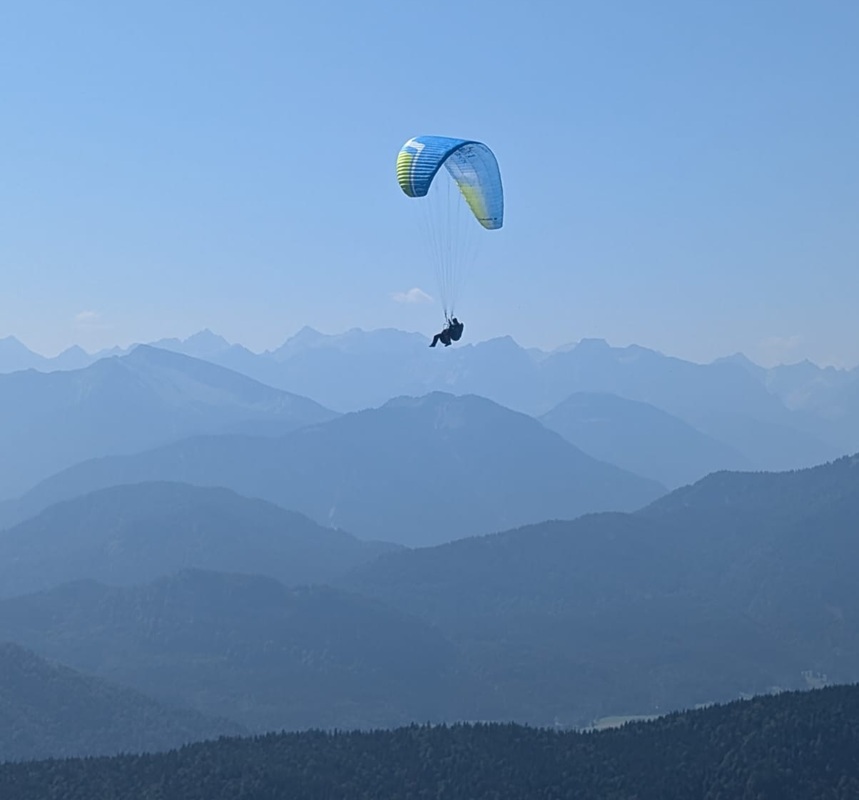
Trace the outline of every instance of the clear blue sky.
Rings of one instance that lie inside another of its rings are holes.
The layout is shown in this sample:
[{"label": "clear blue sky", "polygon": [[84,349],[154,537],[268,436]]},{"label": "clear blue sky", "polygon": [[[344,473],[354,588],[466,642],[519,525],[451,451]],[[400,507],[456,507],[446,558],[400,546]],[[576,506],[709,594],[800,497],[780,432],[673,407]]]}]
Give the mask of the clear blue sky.
[{"label": "clear blue sky", "polygon": [[256,349],[277,345],[305,324],[327,332],[387,326],[431,333],[442,317],[438,305],[397,303],[391,296],[415,287],[436,294],[409,203],[394,181],[395,156],[403,141],[422,132],[485,140],[498,156],[506,189],[506,228],[488,236],[460,309],[472,341],[509,333],[522,344],[548,347],[590,336],[653,347],[699,361],[740,350],[763,363],[804,358],[853,366],[859,361],[859,7],[857,0],[659,0],[391,2],[387,0],[200,2],[30,2],[2,4],[0,25],[0,337],[11,334],[48,355],[76,341],[86,348],[190,334],[205,326]]}]

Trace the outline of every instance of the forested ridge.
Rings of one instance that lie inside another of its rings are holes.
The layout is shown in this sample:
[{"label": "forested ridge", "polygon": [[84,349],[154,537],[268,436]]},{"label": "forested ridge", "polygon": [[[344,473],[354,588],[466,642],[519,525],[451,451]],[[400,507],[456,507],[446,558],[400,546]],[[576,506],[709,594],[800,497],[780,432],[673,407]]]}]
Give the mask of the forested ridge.
[{"label": "forested ridge", "polygon": [[6,800],[184,800],[267,800],[276,798],[406,800],[422,798],[493,800],[548,798],[555,800],[806,800],[851,800],[859,795],[859,685],[769,696],[665,716],[657,720],[597,733],[563,732],[506,724],[413,726],[392,731],[276,734],[195,744],[164,754],[6,764],[0,768],[0,796]]}]

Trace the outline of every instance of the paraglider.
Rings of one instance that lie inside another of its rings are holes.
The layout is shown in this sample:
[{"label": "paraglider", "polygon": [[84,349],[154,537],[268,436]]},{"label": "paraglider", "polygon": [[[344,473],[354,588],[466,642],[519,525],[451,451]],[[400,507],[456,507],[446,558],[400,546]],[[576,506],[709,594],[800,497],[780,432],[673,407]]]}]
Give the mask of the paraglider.
[{"label": "paraglider", "polygon": [[448,320],[443,330],[439,333],[435,334],[429,347],[435,347],[440,340],[446,346],[450,346],[452,341],[459,341],[465,325],[454,317]]},{"label": "paraglider", "polygon": [[486,230],[497,230],[503,226],[504,200],[500,171],[495,155],[486,145],[478,141],[437,136],[420,136],[409,140],[400,150],[397,161],[397,179],[402,190],[409,198],[419,198],[424,225],[424,231],[430,251],[445,319],[445,328],[433,337],[432,348],[440,341],[446,346],[461,338],[464,326],[453,316],[459,292],[472,259],[471,246],[474,232],[480,230],[475,221]]}]

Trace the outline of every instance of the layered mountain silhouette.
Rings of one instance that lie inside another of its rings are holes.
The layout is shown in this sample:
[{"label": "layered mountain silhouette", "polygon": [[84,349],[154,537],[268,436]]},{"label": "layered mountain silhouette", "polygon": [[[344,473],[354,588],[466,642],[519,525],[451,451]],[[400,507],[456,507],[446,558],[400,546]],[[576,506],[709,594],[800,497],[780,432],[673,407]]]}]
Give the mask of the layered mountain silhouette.
[{"label": "layered mountain silhouette", "polygon": [[325,583],[382,553],[397,549],[392,545],[359,541],[345,532],[324,528],[303,516],[263,501],[244,498],[229,490],[172,483],[143,483],[112,487],[51,506],[42,513],[4,532],[0,539],[0,598],[37,591],[75,580],[94,579],[113,585],[129,585],[149,581],[180,569],[194,568],[269,575],[289,584]]},{"label": "layered mountain silhouette", "polygon": [[729,469],[747,469],[751,467],[750,461],[737,450],[701,432],[682,420],[647,403],[628,400],[612,394],[580,392],[574,394],[540,418],[544,424],[590,455],[641,475],[653,478],[672,488],[693,482],[712,472]]},{"label": "layered mountain silhouette", "polygon": [[859,368],[841,369],[831,366],[821,367],[807,360],[791,364],[781,364],[767,369],[755,364],[742,354],[735,354],[716,361],[730,362],[744,368],[790,409],[811,411],[820,414],[823,418],[836,419],[848,411],[843,402],[859,387]]},{"label": "layered mountain silhouette", "polygon": [[[335,580],[337,589],[288,588],[268,577],[188,571],[144,585],[117,588],[86,581],[0,601],[0,640],[10,640],[83,671],[123,683],[165,702],[232,719],[253,729],[392,725],[418,720],[515,720],[542,725],[581,726],[608,715],[651,714],[753,694],[859,680],[859,637],[854,618],[859,598],[853,567],[859,557],[859,457],[849,457],[817,468],[777,474],[719,472],[661,498],[635,513],[592,513],[571,521],[545,522],[432,547],[383,553]],[[82,542],[84,555],[100,542],[120,551],[134,541],[123,524],[114,538],[85,537],[88,528],[98,531],[98,515],[73,515],[56,506],[11,534],[38,542],[44,518],[78,520],[65,553],[74,568],[73,542]],[[66,505],[110,509],[111,491],[117,500],[133,487],[118,487]],[[237,502],[222,490],[197,489],[217,512]],[[137,506],[145,506],[147,493],[177,492],[181,500],[189,487],[140,486]],[[159,539],[155,536],[140,568],[156,573]],[[269,565],[256,562],[270,574],[283,567],[271,541]],[[164,545],[166,570],[183,546],[181,530],[176,548]],[[255,510],[253,518],[282,516],[265,504]],[[214,548],[221,560],[234,552],[222,542]],[[458,407],[441,406],[446,426]],[[50,581],[63,577],[54,565],[47,571]],[[219,543],[216,526],[208,541]]]},{"label": "layered mountain silhouette", "polygon": [[0,374],[30,369],[34,369],[42,371],[67,370],[84,368],[98,358],[87,353],[82,348],[75,346],[70,347],[55,357],[45,357],[34,352],[13,336],[8,336],[0,340]]},{"label": "layered mountain silhouette", "polygon": [[104,455],[139,451],[194,434],[233,431],[279,433],[332,418],[336,415],[311,400],[274,389],[208,362],[149,347],[138,347],[125,357],[103,359],[82,370],[41,373],[32,370],[0,376],[0,449],[5,454],[0,463],[0,498],[15,496],[49,475],[85,459]]},{"label": "layered mountain silhouette", "polygon": [[[510,336],[446,350],[443,360],[423,346],[426,338],[396,330],[353,331],[329,336],[306,327],[275,351],[258,355],[256,363],[275,362],[282,366],[279,370],[269,365],[256,377],[278,387],[310,396],[338,410],[356,410],[400,394],[422,394],[436,389],[481,395],[514,409],[540,416],[575,392],[602,392],[651,404],[693,424],[698,418],[721,413],[744,416],[810,433],[838,451],[851,445],[840,438],[839,426],[815,415],[816,405],[804,403],[810,384],[859,386],[859,372],[793,365],[764,370],[746,359],[728,358],[701,365],[638,346],[614,347],[599,339],[584,339],[577,344],[548,351],[521,348]],[[345,379],[338,383],[329,376],[342,370]],[[226,350],[212,358],[225,358]],[[244,367],[253,369],[245,358]]]},{"label": "layered mountain silhouette", "polygon": [[[588,339],[550,351],[522,348],[510,337],[463,345],[439,355],[425,347],[426,336],[392,329],[325,334],[306,327],[275,349],[256,354],[205,329],[186,339],[164,339],[151,343],[156,347],[208,360],[245,374],[271,386],[310,397],[337,411],[352,411],[379,405],[397,395],[419,395],[438,390],[481,395],[507,406],[536,415],[543,414],[575,392],[604,392],[651,404],[696,425],[699,418],[715,414],[738,415],[804,432],[831,449],[828,458],[859,448],[859,371],[821,367],[807,361],[764,369],[739,353],[707,364],[695,364],[638,346],[612,347],[600,339]],[[51,360],[38,356],[12,337],[0,341],[0,373],[28,367],[47,370],[78,368],[105,356],[124,355],[134,348],[115,348],[90,355],[75,347]],[[790,468],[811,463],[803,460],[809,442],[799,440],[789,454],[792,460],[767,458],[766,450],[749,449],[758,468]]]},{"label": "layered mountain silhouette", "polygon": [[485,668],[487,677],[506,697],[527,684],[530,708],[518,710],[529,721],[576,720],[584,710],[591,714],[650,713],[779,688],[800,688],[821,680],[845,682],[859,680],[859,639],[853,612],[859,605],[859,587],[852,568],[859,556],[859,458],[854,457],[809,470],[778,474],[719,473],[667,496],[636,514],[596,514],[570,522],[551,522],[436,547],[385,555],[343,579],[343,587],[370,595],[436,625]]},{"label": "layered mountain silhouette", "polygon": [[462,715],[472,719],[488,691],[468,673],[454,646],[427,624],[368,599],[321,587],[288,588],[270,578],[185,570],[179,574],[137,587],[111,588],[95,582],[75,582],[47,592],[0,601],[0,639],[14,641],[75,668],[128,685],[164,702],[230,718],[256,731],[316,727],[356,728],[406,724],[414,720],[439,721]]},{"label": "layered mountain silhouette", "polygon": [[134,344],[128,347],[115,346],[92,353],[87,352],[77,345],[71,346],[54,357],[45,357],[31,350],[13,335],[0,339],[0,374],[32,369],[42,372],[82,369],[104,358],[126,356],[139,346],[149,346],[206,360],[210,360],[233,347],[228,341],[206,329],[184,339],[166,338],[144,344]]},{"label": "layered mountain silhouette", "polygon": [[0,642],[0,762],[47,758],[60,758],[169,750],[190,742],[244,733],[245,729],[233,722],[208,718],[198,712],[169,707],[137,692],[50,662],[15,644]]},{"label": "layered mountain silhouette", "polygon": [[[740,452],[756,469],[788,469],[813,465],[859,448],[859,372],[802,364],[763,369],[743,357],[720,359],[710,364],[696,364],[639,346],[611,347],[603,340],[585,339],[575,345],[548,351],[521,348],[510,336],[446,350],[442,359],[425,347],[425,337],[396,330],[352,331],[330,336],[306,327],[276,350],[257,355],[233,345],[209,356],[214,360],[274,386],[308,396],[340,411],[360,410],[399,395],[419,395],[436,390],[484,396],[510,408],[539,416],[577,392],[606,393],[652,405],[681,419]],[[745,438],[757,423],[769,426],[769,436]]]},{"label": "layered mountain silhouette", "polygon": [[[539,416],[578,392],[609,394],[648,404],[679,418],[738,452],[756,469],[792,469],[820,463],[859,448],[859,371],[819,367],[808,362],[763,369],[739,354],[704,364],[693,363],[638,346],[612,347],[602,340],[590,339],[551,351],[521,348],[510,336],[446,349],[443,356],[427,348],[424,335],[388,329],[368,331],[356,329],[331,336],[306,327],[276,349],[258,354],[206,330],[185,339],[163,339],[153,343],[156,347],[210,361],[279,389],[309,397],[342,413],[377,406],[394,397],[440,391],[480,395],[511,408]],[[0,343],[0,372],[30,366],[40,369],[69,369],[106,356],[127,354],[136,348],[116,348],[89,356],[77,347],[53,359],[41,358],[10,337]]]},{"label": "layered mountain silhouette", "polygon": [[663,486],[588,456],[531,417],[511,411],[482,398],[438,393],[424,397],[394,399],[378,409],[354,413],[277,438],[238,436],[195,437],[139,454],[86,461],[45,481],[14,503],[6,503],[0,510],[0,522],[8,525],[33,515],[56,502],[112,485],[161,480],[226,487],[249,497],[257,497],[300,512],[327,526],[342,528],[362,538],[383,540],[408,545],[436,543],[549,518],[572,518],[588,511],[639,508],[665,492]]}]

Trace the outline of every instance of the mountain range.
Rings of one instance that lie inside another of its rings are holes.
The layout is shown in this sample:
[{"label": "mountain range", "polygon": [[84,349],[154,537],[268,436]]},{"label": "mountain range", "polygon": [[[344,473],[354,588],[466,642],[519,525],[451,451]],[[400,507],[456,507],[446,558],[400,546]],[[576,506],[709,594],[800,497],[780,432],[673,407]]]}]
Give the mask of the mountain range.
[{"label": "mountain range", "polygon": [[[340,412],[362,410],[401,395],[419,396],[435,391],[480,395],[513,409],[541,416],[576,392],[605,393],[648,404],[673,415],[736,450],[756,469],[780,470],[808,466],[859,449],[859,371],[817,367],[807,362],[764,369],[739,354],[700,365],[637,346],[612,347],[602,340],[590,339],[550,351],[522,347],[509,337],[446,349],[443,355],[427,348],[425,336],[396,330],[350,331],[330,336],[306,327],[275,350],[256,353],[205,330],[185,340],[167,339],[152,343],[156,347],[210,361],[282,390],[308,397]],[[0,351],[0,372],[28,363],[18,340],[5,339]],[[47,364],[33,353],[32,367],[60,369],[60,362]],[[93,360],[132,349],[115,348],[87,357]],[[80,361],[66,357],[62,363],[77,365]]]},{"label": "mountain range", "polygon": [[577,392],[539,418],[543,424],[594,457],[617,465],[637,474],[653,478],[671,488],[693,483],[713,471],[750,469],[753,465],[740,451],[698,430],[682,420],[647,403],[629,400],[613,394]]},{"label": "mountain range", "polygon": [[[806,367],[764,371],[739,356],[699,366],[640,348],[614,348],[593,340],[551,353],[525,350],[508,338],[433,353],[420,337],[389,330],[327,337],[307,329],[276,351],[258,356],[210,334],[110,355],[80,369],[0,374],[0,488],[0,640],[16,643],[7,653],[7,685],[22,687],[21,702],[7,702],[8,724],[32,753],[76,753],[75,730],[91,752],[107,752],[93,725],[128,743],[123,720],[151,719],[146,748],[224,729],[249,730],[393,726],[415,721],[508,720],[561,727],[586,726],[609,716],[647,715],[749,695],[859,679],[859,642],[855,624],[859,456],[829,458],[848,437],[853,404],[850,376]],[[93,705],[78,729],[36,701],[41,682],[57,687],[57,703]],[[336,411],[294,392],[295,387],[338,399]],[[348,397],[379,405],[349,411]],[[780,472],[759,470],[775,463],[804,467]],[[391,398],[388,393],[407,383],[415,393]],[[264,383],[240,371],[269,370]]]},{"label": "mountain range", "polygon": [[193,568],[269,575],[287,584],[327,583],[396,546],[359,540],[344,532],[321,527],[304,516],[260,500],[242,497],[227,489],[166,483],[144,483],[116,486],[61,502],[0,535],[0,598],[47,589],[72,580],[93,579],[118,587],[146,582],[181,569]]},{"label": "mountain range", "polygon": [[859,559],[859,456],[816,468],[784,474],[718,473],[670,494],[635,514],[594,514],[568,522],[546,522],[490,536],[469,538],[437,547],[388,554],[353,571],[338,584],[421,617],[461,645],[471,662],[481,664],[483,677],[508,697],[527,684],[530,707],[520,708],[516,718],[543,724],[552,719],[582,723],[582,717],[626,713],[646,714],[780,688],[800,688],[820,679],[839,682],[859,681],[859,636],[855,617],[859,594],[852,567]]},{"label": "mountain range", "polygon": [[81,370],[41,373],[32,370],[0,375],[0,449],[5,455],[0,461],[0,499],[17,495],[49,475],[87,458],[142,450],[196,434],[225,432],[282,433],[308,424],[332,419],[337,415],[310,400],[259,383],[247,377],[204,361],[141,345],[125,357],[104,358]]},{"label": "mountain range", "polygon": [[[431,547],[390,550],[350,567],[336,548],[319,547],[308,564],[319,573],[327,570],[334,588],[285,586],[272,578],[288,568],[297,576],[308,537],[290,534],[274,545],[279,525],[249,536],[258,519],[282,517],[273,508],[220,491],[158,485],[107,489],[64,507],[101,510],[73,515],[56,506],[14,533],[3,558],[36,576],[72,582],[0,601],[0,636],[81,671],[130,686],[160,701],[235,720],[248,728],[391,725],[416,720],[515,720],[539,725],[584,726],[611,715],[650,715],[746,695],[859,680],[859,637],[854,619],[859,597],[853,566],[859,558],[859,455],[808,470],[777,474],[720,472],[661,498],[635,513],[594,513],[569,521],[546,522]],[[84,579],[125,561],[124,581],[158,571],[157,554],[164,548],[163,571],[172,570],[198,531],[188,520],[205,520],[213,508],[225,518],[223,526],[198,527],[214,551],[210,564],[222,564],[233,552],[221,540],[232,527],[249,552],[236,562],[262,575],[190,570],[138,584],[112,587]],[[202,511],[185,510],[163,530],[178,541],[172,546],[156,536],[143,549],[139,573],[130,571],[132,532],[154,531],[124,511],[173,494]],[[49,568],[20,556],[60,540],[46,535],[48,521],[61,536],[68,515],[70,539]],[[336,537],[297,519],[310,536],[335,543]],[[85,560],[72,556],[76,541],[84,543]]]},{"label": "mountain range", "polygon": [[429,625],[370,599],[323,587],[288,588],[270,578],[187,570],[155,582],[127,588],[113,588],[91,581],[78,581],[44,592],[0,601],[0,640],[13,641],[83,672],[124,684],[172,706],[192,708],[206,715],[229,718],[253,730],[378,727],[405,724],[417,719],[437,722],[457,717],[474,718],[488,690],[470,677],[455,647]]},{"label": "mountain range", "polygon": [[88,460],[47,479],[17,500],[0,505],[0,524],[13,525],[59,501],[113,485],[152,481],[174,481],[206,486],[220,486],[300,512],[325,526],[341,528],[363,539],[379,539],[409,546],[441,542],[549,518],[570,518],[595,510],[634,510],[664,493],[663,486],[588,456],[531,417],[505,409],[483,398],[436,393],[425,397],[393,399],[380,408],[352,413],[278,437],[235,435],[195,437],[141,453]]}]

